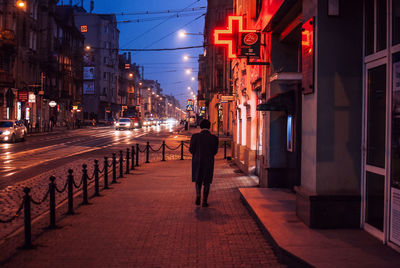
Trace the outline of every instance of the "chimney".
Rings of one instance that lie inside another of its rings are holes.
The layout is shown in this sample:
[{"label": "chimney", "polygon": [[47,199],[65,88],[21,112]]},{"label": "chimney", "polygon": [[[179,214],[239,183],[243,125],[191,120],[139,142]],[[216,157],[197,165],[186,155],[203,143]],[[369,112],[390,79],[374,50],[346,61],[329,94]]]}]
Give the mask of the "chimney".
[{"label": "chimney", "polygon": [[91,14],[94,8],[94,0],[91,0],[90,3],[90,12]]}]

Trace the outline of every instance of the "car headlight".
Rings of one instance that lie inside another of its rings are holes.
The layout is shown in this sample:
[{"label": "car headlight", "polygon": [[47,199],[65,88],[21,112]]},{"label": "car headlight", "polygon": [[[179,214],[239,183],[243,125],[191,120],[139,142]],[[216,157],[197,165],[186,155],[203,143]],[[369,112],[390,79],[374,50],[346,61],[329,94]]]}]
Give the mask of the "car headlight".
[{"label": "car headlight", "polygon": [[8,131],[4,131],[3,134],[6,135],[10,135],[11,133],[11,132],[7,130]]},{"label": "car headlight", "polygon": [[138,126],[138,123],[134,123],[134,126]]},{"label": "car headlight", "polygon": [[119,123],[116,123],[116,126],[119,126]]}]

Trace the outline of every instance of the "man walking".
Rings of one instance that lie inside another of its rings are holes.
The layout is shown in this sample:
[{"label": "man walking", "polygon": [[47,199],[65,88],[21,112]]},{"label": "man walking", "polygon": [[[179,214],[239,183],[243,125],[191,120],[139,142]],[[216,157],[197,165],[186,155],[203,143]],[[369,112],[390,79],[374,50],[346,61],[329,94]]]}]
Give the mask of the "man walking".
[{"label": "man walking", "polygon": [[196,199],[195,204],[200,206],[201,194],[201,189],[203,184],[204,186],[202,207],[208,207],[207,201],[209,193],[210,187],[211,182],[212,184],[214,165],[214,157],[218,150],[218,138],[209,132],[210,126],[210,120],[203,119],[200,123],[201,132],[192,135],[190,142],[189,150],[192,155],[192,181],[195,182],[196,190]]}]

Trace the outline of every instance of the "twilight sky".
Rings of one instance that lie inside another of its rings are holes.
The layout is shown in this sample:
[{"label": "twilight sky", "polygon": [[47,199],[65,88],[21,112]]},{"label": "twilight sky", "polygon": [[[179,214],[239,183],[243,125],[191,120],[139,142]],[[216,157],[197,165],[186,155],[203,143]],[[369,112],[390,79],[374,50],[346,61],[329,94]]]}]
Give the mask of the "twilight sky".
[{"label": "twilight sky", "polygon": [[[120,31],[120,48],[170,48],[192,46],[198,46],[203,44],[203,35],[188,35],[183,38],[179,37],[178,33],[180,29],[184,29],[187,33],[202,33],[204,26],[204,15],[207,9],[199,9],[199,7],[207,7],[207,0],[171,0],[167,1],[159,0],[116,0],[112,1],[108,0],[95,0],[93,13],[116,13],[118,22],[129,20],[145,19],[147,21],[142,22],[126,23],[118,23],[118,28]],[[204,53],[202,48],[195,49],[154,52],[132,52],[133,61],[139,65],[144,67],[144,79],[158,80],[161,85],[164,94],[173,95],[180,101],[181,107],[185,104],[190,95],[190,91],[186,88],[191,87],[196,95],[198,86],[197,81],[198,62],[197,61],[198,55]],[[121,13],[136,13],[147,12],[152,13],[170,10],[174,11],[181,10],[185,10],[196,8],[196,11],[188,12],[179,12],[177,17],[177,12],[153,14],[129,15],[121,15]],[[84,8],[89,12],[90,0],[84,0]],[[191,75],[186,74],[185,69],[190,68],[194,71]],[[184,55],[188,55],[189,59],[186,61],[182,60]],[[64,0],[64,4],[68,4],[70,0]],[[78,3],[81,1],[75,0],[74,3]],[[192,77],[196,78],[193,82]]]}]

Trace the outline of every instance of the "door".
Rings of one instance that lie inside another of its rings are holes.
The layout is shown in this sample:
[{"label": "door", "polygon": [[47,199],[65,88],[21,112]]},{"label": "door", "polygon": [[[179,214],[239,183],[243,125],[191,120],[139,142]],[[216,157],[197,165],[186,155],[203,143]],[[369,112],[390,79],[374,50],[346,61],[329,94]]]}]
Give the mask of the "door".
[{"label": "door", "polygon": [[362,221],[365,229],[378,238],[384,240],[385,217],[386,171],[386,108],[387,82],[387,66],[385,60],[380,60],[366,65],[366,75],[364,107],[364,124],[363,159],[364,163],[363,176],[363,217]]}]

